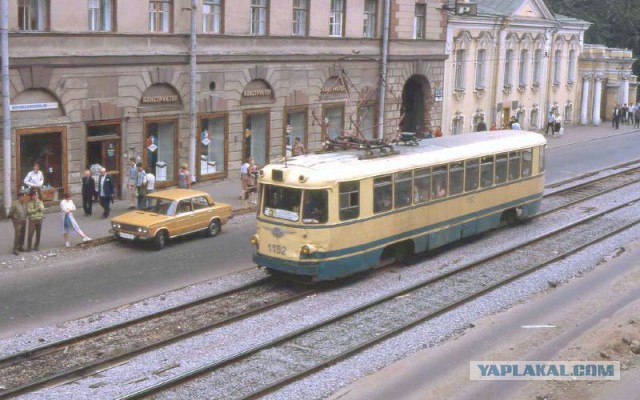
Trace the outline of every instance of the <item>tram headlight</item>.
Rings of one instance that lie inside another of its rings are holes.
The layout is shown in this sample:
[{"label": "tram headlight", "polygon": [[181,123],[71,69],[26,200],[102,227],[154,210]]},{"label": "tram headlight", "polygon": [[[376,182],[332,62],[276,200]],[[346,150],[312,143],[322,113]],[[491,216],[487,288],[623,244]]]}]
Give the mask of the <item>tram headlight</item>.
[{"label": "tram headlight", "polygon": [[257,235],[253,235],[250,239],[250,243],[256,247],[256,249],[259,249],[259,240]]},{"label": "tram headlight", "polygon": [[301,247],[301,254],[306,255],[315,253],[317,250],[317,249],[314,245],[306,244]]}]

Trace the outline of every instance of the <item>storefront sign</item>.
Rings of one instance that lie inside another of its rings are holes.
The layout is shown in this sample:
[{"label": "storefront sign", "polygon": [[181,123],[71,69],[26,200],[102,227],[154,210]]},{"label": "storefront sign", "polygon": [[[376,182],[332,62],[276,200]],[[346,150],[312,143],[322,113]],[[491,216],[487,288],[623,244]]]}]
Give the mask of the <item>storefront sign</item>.
[{"label": "storefront sign", "polygon": [[438,102],[444,101],[443,100],[443,89],[441,88],[436,88],[434,92],[434,100]]},{"label": "storefront sign", "polygon": [[346,89],[344,85],[335,85],[337,86],[329,87],[322,87],[321,92],[321,93],[325,94],[338,93],[345,93]]},{"label": "storefront sign", "polygon": [[257,90],[247,90],[243,91],[243,96],[248,97],[256,97],[267,96],[271,96],[273,90],[269,89],[259,89]]},{"label": "storefront sign", "polygon": [[180,98],[176,95],[166,95],[164,96],[147,96],[143,97],[142,102],[143,103],[173,103],[178,101],[179,99]]},{"label": "storefront sign", "polygon": [[49,103],[42,103],[20,104],[10,105],[10,111],[28,111],[39,110],[56,109],[60,106],[55,102],[51,102]]}]

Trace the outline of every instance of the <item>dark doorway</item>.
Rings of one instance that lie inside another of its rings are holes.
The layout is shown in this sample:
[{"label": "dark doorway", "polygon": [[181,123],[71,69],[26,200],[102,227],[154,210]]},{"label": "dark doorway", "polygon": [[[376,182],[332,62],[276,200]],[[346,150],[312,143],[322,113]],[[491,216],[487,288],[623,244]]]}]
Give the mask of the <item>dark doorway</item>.
[{"label": "dark doorway", "polygon": [[63,191],[65,187],[63,166],[65,162],[64,155],[62,132],[57,131],[53,132],[44,132],[19,134],[19,161],[17,175],[18,186],[22,185],[24,179],[29,171],[31,171],[34,163],[38,163],[43,174],[45,188],[51,187],[56,192]]},{"label": "dark doorway", "polygon": [[92,125],[87,127],[87,155],[85,168],[90,168],[95,165],[103,166],[109,173],[113,179],[116,196],[119,196],[120,192],[121,173],[120,172],[120,124],[103,124],[99,125]]},{"label": "dark doorway", "polygon": [[423,75],[414,75],[408,79],[403,88],[402,97],[402,107],[401,112],[403,116],[399,126],[401,131],[406,132],[425,133],[427,129],[432,128],[429,126],[431,105],[430,86],[428,81]]}]

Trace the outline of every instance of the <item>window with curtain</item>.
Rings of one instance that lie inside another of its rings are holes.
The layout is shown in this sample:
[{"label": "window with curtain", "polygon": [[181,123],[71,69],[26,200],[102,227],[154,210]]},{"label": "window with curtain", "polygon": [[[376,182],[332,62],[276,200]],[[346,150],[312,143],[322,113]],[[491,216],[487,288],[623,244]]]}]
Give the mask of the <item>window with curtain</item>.
[{"label": "window with curtain", "polygon": [[485,70],[486,50],[482,49],[478,49],[476,57],[476,65],[475,88],[485,88]]},{"label": "window with curtain", "polygon": [[223,7],[222,0],[203,0],[203,7],[202,11],[203,15],[203,33],[218,34],[222,34],[222,13]]},{"label": "window with curtain", "polygon": [[371,38],[375,37],[376,31],[376,20],[377,0],[365,0],[364,9],[364,17],[363,32],[363,36]]},{"label": "window with curtain", "polygon": [[574,72],[575,66],[575,50],[570,50],[569,52],[568,67],[568,82],[574,82],[575,78],[575,70]]},{"label": "window with curtain", "polygon": [[200,150],[199,169],[200,175],[208,175],[225,171],[225,150],[226,146],[225,141],[225,117],[201,118]]},{"label": "window with curtain", "polygon": [[49,0],[18,0],[18,29],[24,31],[46,31],[50,28],[48,26],[49,8]]},{"label": "window with curtain", "polygon": [[145,146],[147,155],[145,168],[147,168],[155,175],[158,182],[175,181],[175,141],[176,121],[167,121],[165,122],[148,123],[147,128]]},{"label": "window with curtain", "polygon": [[338,37],[342,37],[344,33],[344,20],[345,0],[331,0],[330,17],[329,36]]},{"label": "window with curtain", "polygon": [[464,90],[465,86],[464,77],[464,67],[465,59],[466,53],[465,55],[465,50],[456,50],[455,66],[455,70],[454,80],[455,78],[454,86],[455,90]]},{"label": "window with curtain", "polygon": [[172,2],[169,0],[149,0],[149,32],[165,33],[170,32],[170,28],[172,8]]},{"label": "window with curtain", "polygon": [[536,49],[534,53],[533,66],[533,83],[539,85],[540,83],[540,74],[542,50],[538,49]]},{"label": "window with curtain", "polygon": [[528,50],[524,49],[520,51],[520,57],[518,71],[518,81],[520,86],[526,86],[527,82],[527,67],[526,69],[528,54]]},{"label": "window with curtain", "polygon": [[263,113],[251,114],[246,117],[245,138],[245,150],[244,159],[251,157],[259,166],[263,166],[267,164],[266,154],[267,136],[267,114]]},{"label": "window with curtain", "polygon": [[426,4],[415,4],[414,15],[413,38],[416,39],[425,39],[425,32],[426,10]]},{"label": "window with curtain", "polygon": [[507,50],[505,54],[504,71],[504,78],[503,85],[506,87],[510,87],[512,83],[511,73],[512,65],[513,54],[513,50],[509,49],[510,50]]},{"label": "window with curtain", "polygon": [[103,31],[108,32],[112,30],[113,0],[89,0],[89,19],[89,31]]},{"label": "window with curtain", "polygon": [[559,84],[560,82],[560,67],[561,63],[562,51],[560,50],[556,50],[554,55],[553,70],[553,84]]},{"label": "window with curtain", "polygon": [[251,0],[250,19],[250,35],[266,35],[267,33],[268,4],[268,0]]},{"label": "window with curtain", "polygon": [[308,4],[309,4],[308,0],[293,0],[293,21],[292,34],[296,36],[305,36],[309,33],[307,29],[308,25],[309,9]]}]

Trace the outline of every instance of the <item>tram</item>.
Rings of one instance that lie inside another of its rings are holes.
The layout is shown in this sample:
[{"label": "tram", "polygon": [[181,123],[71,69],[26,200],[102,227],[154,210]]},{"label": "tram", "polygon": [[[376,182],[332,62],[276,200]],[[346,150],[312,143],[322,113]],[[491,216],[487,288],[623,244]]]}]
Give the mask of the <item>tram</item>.
[{"label": "tram", "polygon": [[259,175],[259,197],[256,234],[250,238],[255,247],[253,262],[272,272],[293,275],[308,281],[320,281],[341,278],[395,261],[402,262],[414,254],[428,251],[461,239],[532,216],[538,211],[543,197],[546,141],[542,135],[533,132],[510,130],[470,133],[456,136],[423,140],[416,146],[395,146],[393,155],[365,158],[359,150],[336,151],[329,153],[300,156],[264,166]]}]

